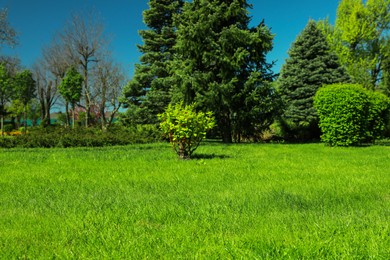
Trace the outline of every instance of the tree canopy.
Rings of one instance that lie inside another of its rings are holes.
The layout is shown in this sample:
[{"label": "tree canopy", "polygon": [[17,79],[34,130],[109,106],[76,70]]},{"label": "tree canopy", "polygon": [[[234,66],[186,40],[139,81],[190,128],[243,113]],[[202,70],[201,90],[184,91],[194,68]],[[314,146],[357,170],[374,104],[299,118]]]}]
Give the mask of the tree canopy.
[{"label": "tree canopy", "polygon": [[169,69],[169,65],[173,57],[174,53],[173,47],[176,42],[176,28],[174,24],[175,16],[180,13],[184,0],[151,0],[149,3],[149,9],[143,12],[144,22],[148,29],[139,32],[143,40],[143,45],[137,45],[142,54],[140,60],[140,64],[136,64],[134,77],[127,85],[124,90],[125,101],[129,107],[128,112],[132,114],[136,121],[143,123],[158,123],[157,114],[162,113],[170,102],[171,100],[172,75]]},{"label": "tree canopy", "polygon": [[389,77],[390,69],[389,65],[390,53],[389,28],[390,30],[390,0],[342,0],[339,4],[337,11],[336,21],[334,27],[325,21],[324,29],[331,47],[337,54],[340,59],[342,65],[345,66],[349,74],[354,82],[361,84],[367,88],[372,89],[380,87],[390,90],[387,78]]},{"label": "tree canopy", "polygon": [[80,74],[74,67],[70,67],[67,71],[66,74],[59,87],[59,91],[60,93],[66,101],[72,105],[73,121],[72,120],[73,127],[74,129],[75,119],[75,106],[76,102],[80,101],[82,93],[82,86],[84,80],[82,76]]},{"label": "tree canopy", "polygon": [[[265,115],[269,115],[260,107],[262,99],[266,101],[273,92],[268,82],[272,80],[273,75],[270,69],[271,65],[266,62],[266,55],[272,48],[273,35],[263,21],[255,27],[249,27],[250,18],[248,11],[250,5],[245,1],[195,0],[184,5],[183,11],[178,20],[177,39],[175,47],[176,53],[172,68],[176,77],[173,100],[178,101],[184,100],[186,104],[196,103],[198,109],[214,111],[218,129],[225,142],[231,142],[233,137],[238,141],[244,131],[244,126],[251,126],[245,129],[254,128],[256,124],[266,121]],[[272,102],[267,104],[272,112]]]}]

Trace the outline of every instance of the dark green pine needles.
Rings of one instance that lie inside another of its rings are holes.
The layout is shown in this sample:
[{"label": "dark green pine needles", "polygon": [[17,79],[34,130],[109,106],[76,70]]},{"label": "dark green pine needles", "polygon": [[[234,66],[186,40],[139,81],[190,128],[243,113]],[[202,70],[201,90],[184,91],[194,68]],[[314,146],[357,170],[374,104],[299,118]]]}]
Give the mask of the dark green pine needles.
[{"label": "dark green pine needles", "polygon": [[170,102],[171,98],[170,89],[172,85],[171,76],[168,65],[173,57],[173,47],[176,41],[176,37],[174,23],[174,16],[179,13],[183,4],[183,0],[151,0],[149,3],[149,9],[143,12],[144,23],[149,28],[139,32],[143,40],[143,45],[138,45],[139,51],[143,54],[140,59],[141,63],[136,65],[133,79],[129,83],[124,90],[127,106],[132,107],[127,111],[132,114],[126,116],[135,121],[134,123],[148,124],[157,122],[157,114],[162,113]]},{"label": "dark green pine needles", "polygon": [[323,85],[349,81],[349,77],[346,73],[343,67],[340,66],[337,56],[331,52],[325,36],[317,26],[316,21],[310,20],[305,28],[290,48],[289,53],[289,57],[282,68],[278,82],[280,92],[285,105],[283,117],[288,123],[291,129],[298,130],[299,138],[315,138],[319,137],[317,112],[313,106],[313,98],[318,89]]}]

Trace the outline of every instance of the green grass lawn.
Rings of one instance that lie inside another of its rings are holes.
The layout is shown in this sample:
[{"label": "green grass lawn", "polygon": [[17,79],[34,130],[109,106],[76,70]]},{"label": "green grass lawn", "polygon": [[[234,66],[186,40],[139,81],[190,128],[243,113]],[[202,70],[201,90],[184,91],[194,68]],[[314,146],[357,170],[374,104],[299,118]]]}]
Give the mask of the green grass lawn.
[{"label": "green grass lawn", "polygon": [[124,147],[67,149],[22,149],[0,150],[0,259],[26,258],[31,259],[49,258],[114,259],[162,259],[192,258],[209,259],[276,259],[390,259],[390,147],[380,146],[353,148],[332,148],[319,144],[292,145],[258,144],[225,145],[217,143],[206,143],[196,151],[197,159],[185,161],[178,160],[168,144],[137,145]]}]

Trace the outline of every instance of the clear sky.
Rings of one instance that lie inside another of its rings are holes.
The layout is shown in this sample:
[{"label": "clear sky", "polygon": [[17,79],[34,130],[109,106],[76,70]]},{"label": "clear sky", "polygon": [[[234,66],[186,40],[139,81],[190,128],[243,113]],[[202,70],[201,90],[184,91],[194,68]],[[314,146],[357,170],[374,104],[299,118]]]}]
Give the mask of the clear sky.
[{"label": "clear sky", "polygon": [[[93,9],[100,14],[106,27],[106,32],[112,36],[111,43],[111,49],[116,60],[121,63],[131,76],[134,70],[134,64],[138,63],[140,54],[135,44],[143,43],[137,31],[145,28],[142,19],[142,11],[148,8],[148,0],[0,0],[0,8],[8,8],[9,14],[8,19],[11,25],[19,34],[19,44],[14,49],[4,48],[0,50],[0,54],[7,54],[19,57],[22,61],[22,65],[28,68],[40,57],[42,48],[50,43],[55,34],[63,29],[67,19],[74,13],[83,10],[89,10]],[[268,57],[270,61],[277,61],[274,72],[279,72],[280,68],[287,56],[287,52],[295,38],[303,29],[310,18],[316,20],[328,17],[333,23],[339,0],[248,0],[254,7],[250,10],[253,25],[256,25],[264,19],[266,24],[275,35],[274,48]]]}]

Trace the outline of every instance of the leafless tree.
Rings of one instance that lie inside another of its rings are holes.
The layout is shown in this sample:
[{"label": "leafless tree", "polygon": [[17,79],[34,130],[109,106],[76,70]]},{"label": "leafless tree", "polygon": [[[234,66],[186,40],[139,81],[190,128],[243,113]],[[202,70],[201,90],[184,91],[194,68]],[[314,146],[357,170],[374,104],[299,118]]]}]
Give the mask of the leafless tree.
[{"label": "leafless tree", "polygon": [[116,114],[119,110],[123,104],[118,100],[122,93],[122,88],[125,84],[126,78],[123,68],[118,64],[114,62],[108,53],[107,53],[105,58],[100,58],[98,63],[95,68],[93,72],[94,85],[93,86],[93,92],[95,95],[95,100],[96,104],[99,108],[100,114],[100,122],[103,131],[110,127]]},{"label": "leafless tree", "polygon": [[58,87],[68,67],[71,62],[67,56],[61,43],[55,37],[50,45],[43,48],[42,51],[42,58],[36,62],[33,66],[33,70],[37,86],[37,91],[40,104],[41,108],[41,118],[44,123],[49,126],[51,118],[50,117],[52,108],[56,103],[59,97]]},{"label": "leafless tree", "polygon": [[90,109],[93,102],[93,94],[90,86],[91,80],[89,78],[91,71],[98,61],[99,53],[105,50],[108,42],[104,34],[104,27],[102,22],[98,19],[96,14],[93,11],[90,15],[74,14],[66,26],[64,31],[61,34],[61,39],[63,43],[65,52],[70,60],[76,65],[80,66],[81,72],[84,78],[83,94],[84,98],[84,104],[86,111],[86,126],[89,126],[90,116]]},{"label": "leafless tree", "polygon": [[15,30],[11,27],[7,19],[8,17],[8,10],[6,9],[1,9],[0,12],[0,47],[3,45],[8,45],[12,47],[17,44],[17,34]]}]

